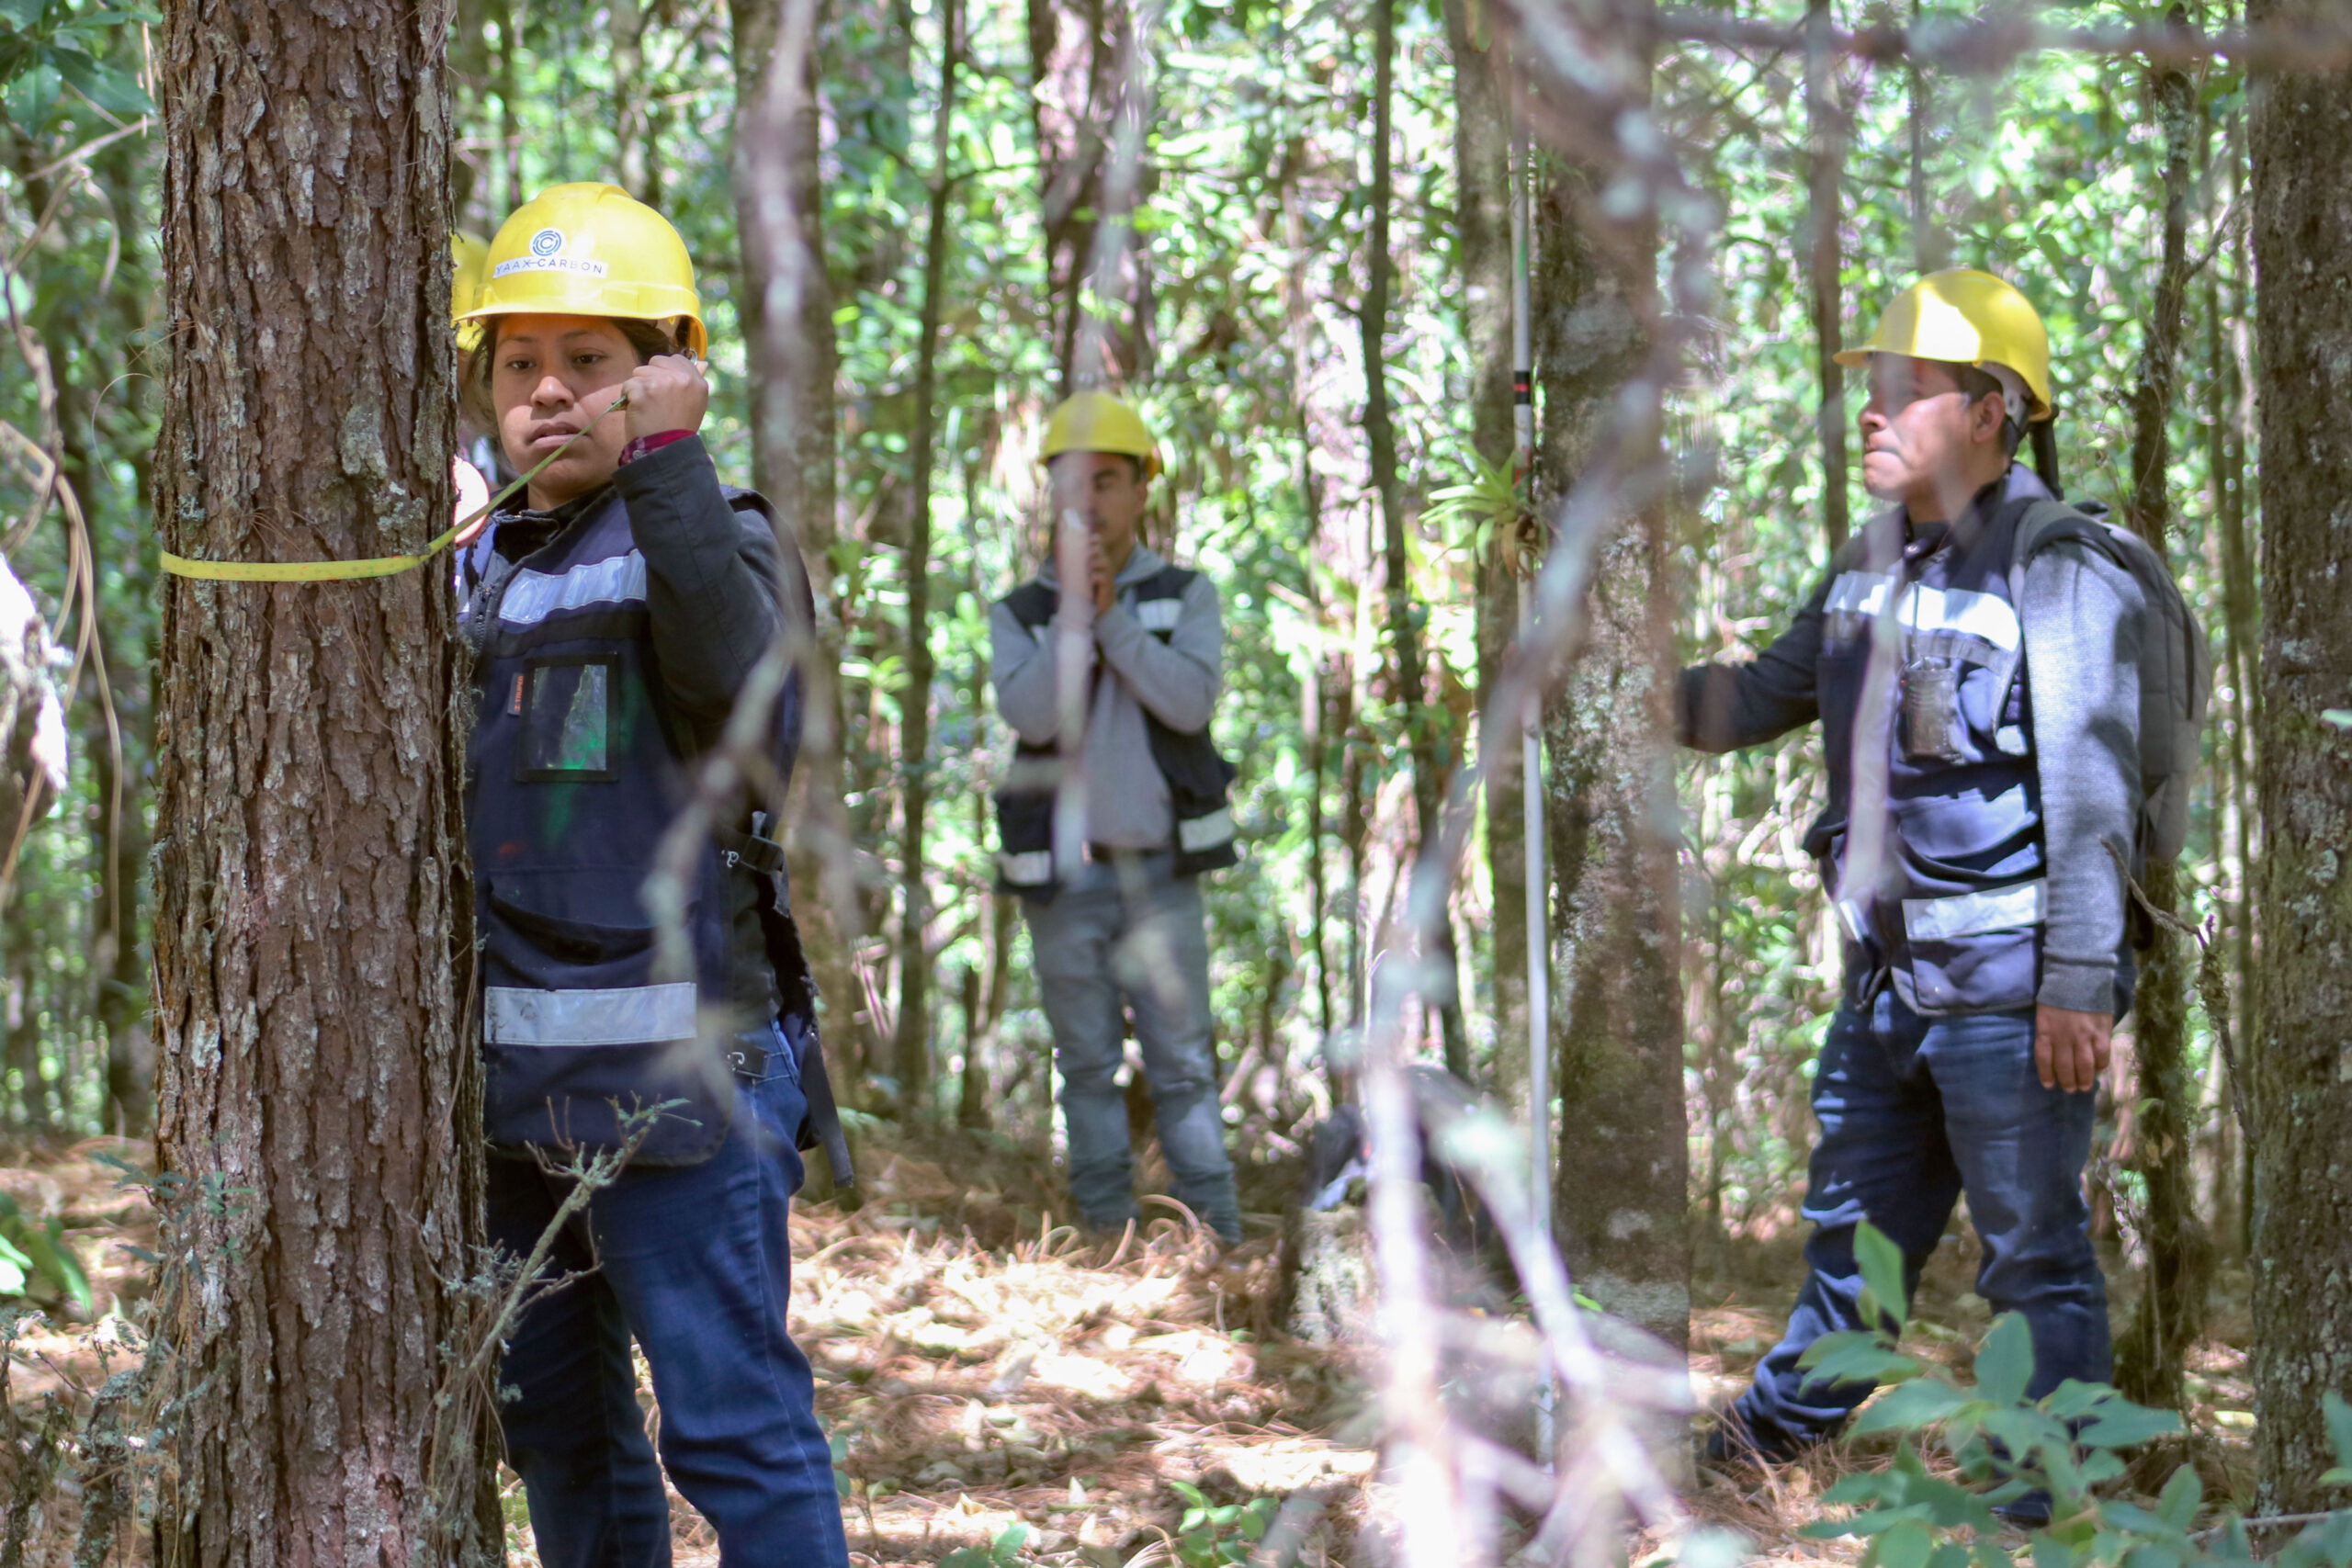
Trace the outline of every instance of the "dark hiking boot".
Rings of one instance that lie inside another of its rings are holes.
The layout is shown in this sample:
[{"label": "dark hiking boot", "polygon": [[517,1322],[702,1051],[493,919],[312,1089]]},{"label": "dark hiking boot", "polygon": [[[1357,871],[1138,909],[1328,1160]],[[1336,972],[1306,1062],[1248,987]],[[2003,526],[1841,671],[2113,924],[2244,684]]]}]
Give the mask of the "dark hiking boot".
[{"label": "dark hiking boot", "polygon": [[1706,1436],[1702,1450],[1702,1461],[1723,1467],[1749,1467],[1776,1466],[1790,1462],[1826,1438],[1826,1434],[1803,1434],[1792,1432],[1772,1422],[1751,1422],[1735,1404],[1721,1411],[1716,1426]]}]

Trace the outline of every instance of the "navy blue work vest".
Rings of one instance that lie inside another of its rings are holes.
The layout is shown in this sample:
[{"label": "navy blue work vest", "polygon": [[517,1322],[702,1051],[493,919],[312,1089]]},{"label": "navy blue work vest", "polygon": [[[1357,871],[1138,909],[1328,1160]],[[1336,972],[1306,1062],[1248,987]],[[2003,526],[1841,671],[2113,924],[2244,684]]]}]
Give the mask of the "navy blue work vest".
[{"label": "navy blue work vest", "polygon": [[[707,1157],[726,1139],[735,1100],[732,1052],[739,1035],[776,1017],[776,998],[765,960],[744,952],[739,918],[752,897],[750,881],[729,870],[715,841],[699,844],[685,899],[690,973],[659,970],[656,923],[642,897],[666,828],[688,798],[692,741],[680,716],[666,710],[651,638],[645,559],[633,542],[626,502],[609,491],[470,601],[467,629],[479,649],[466,803],[482,962],[486,1134],[494,1148],[571,1144],[590,1149],[616,1146],[622,1138],[616,1110],[680,1100],[638,1151],[639,1164],[692,1164]],[[729,491],[730,502],[764,507],[747,492]]]},{"label": "navy blue work vest", "polygon": [[[1996,503],[1975,511],[1941,539],[1905,546],[1899,512],[1876,516],[1834,559],[1815,681],[1829,784],[1829,806],[1808,833],[1807,847],[1822,863],[1849,940],[1849,999],[1859,1001],[1891,981],[1905,1004],[1928,1016],[2005,1010],[2034,1005],[2046,900],[2046,864],[2030,697],[2023,676],[2023,631],[2008,581],[2016,527],[2028,506],[2048,491],[2030,470],[2014,466]],[[1864,868],[1849,865],[1858,732],[1888,766],[1886,834],[1877,881],[1866,886]],[[1894,605],[1892,663],[1878,712],[1864,715],[1875,627]]]},{"label": "navy blue work vest", "polygon": [[[1228,801],[1228,787],[1238,770],[1216,751],[1207,728],[1185,733],[1168,727],[1147,708],[1144,713],[1151,755],[1169,786],[1173,817],[1174,873],[1184,877],[1238,863],[1237,833]],[[1051,898],[1057,884],[1053,855],[1054,787],[1028,781],[1051,778],[1059,753],[1054,744],[1036,746],[1018,740],[1012,779],[994,795],[999,816],[999,888],[1040,900]],[[1163,642],[1172,641],[1183,595],[1197,573],[1170,565],[1134,586],[1136,615]],[[1019,624],[1035,634],[1048,635],[1060,601],[1057,591],[1033,579],[1001,600]]]}]

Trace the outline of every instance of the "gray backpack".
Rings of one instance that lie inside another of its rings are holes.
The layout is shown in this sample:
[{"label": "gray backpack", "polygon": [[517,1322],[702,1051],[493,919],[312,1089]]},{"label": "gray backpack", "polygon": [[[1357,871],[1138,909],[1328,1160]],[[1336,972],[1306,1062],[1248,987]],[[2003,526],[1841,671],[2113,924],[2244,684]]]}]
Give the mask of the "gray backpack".
[{"label": "gray backpack", "polygon": [[2094,502],[2081,507],[2058,500],[2035,501],[2017,525],[2010,573],[2011,600],[2022,609],[2025,570],[2039,549],[2061,540],[2079,541],[2099,550],[2128,570],[2142,590],[2149,614],[2139,660],[2139,745],[2143,797],[2135,850],[2145,862],[2175,859],[2185,846],[2193,782],[2200,760],[2202,730],[2212,688],[2212,662],[2207,640],[2164,558],[2131,529],[2104,520],[2104,508]]}]

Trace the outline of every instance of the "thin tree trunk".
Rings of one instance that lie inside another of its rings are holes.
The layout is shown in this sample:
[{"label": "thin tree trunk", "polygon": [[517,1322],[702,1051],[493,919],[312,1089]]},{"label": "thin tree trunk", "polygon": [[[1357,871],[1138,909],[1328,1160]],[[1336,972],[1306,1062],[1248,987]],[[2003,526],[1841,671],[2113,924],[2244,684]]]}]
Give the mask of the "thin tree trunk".
[{"label": "thin tree trunk", "polygon": [[[171,581],[164,594],[159,667],[155,1020],[162,1057],[157,1159],[185,1196],[169,1213],[158,1334],[174,1382],[174,1482],[156,1509],[157,1560],[185,1565],[473,1561],[498,1549],[499,1517],[483,1430],[460,1425],[432,1452],[439,1395],[488,1397],[443,1383],[482,1331],[467,1292],[483,1245],[480,1068],[469,1011],[474,933],[458,789],[471,708],[444,565],[379,580],[324,584]],[[155,459],[155,524],[168,550],[242,561],[359,558],[418,550],[447,523],[456,415],[447,281],[448,125],[441,60],[447,11],[358,0],[326,10],[281,5],[260,29],[203,6],[172,8],[157,45],[165,154],[161,250],[171,357]]]},{"label": "thin tree trunk", "polygon": [[[2218,514],[2223,540],[2224,617],[2235,710],[2231,751],[2236,830],[2235,850],[2244,886],[2232,923],[2237,1039],[2252,1043],[2259,1038],[2255,944],[2259,814],[2256,808],[2261,735],[2256,604],[2252,549],[2248,536],[2246,449],[2252,417],[2245,344],[2249,333],[2247,238],[2242,226],[2232,242],[2232,288],[2226,296],[2215,283],[2215,309],[2225,296],[2230,303],[2225,333],[2217,327],[2222,401],[2216,431]],[[2252,1237],[2251,1129],[2233,1122],[2235,1157],[2229,1173],[2236,1201],[2220,1206],[2234,1229],[2235,1247],[2242,1256]],[[2229,134],[2232,168],[2244,174],[2234,140],[2245,123],[2239,118]],[[2241,1055],[2236,1071],[2248,1073],[2246,1057]]]},{"label": "thin tree trunk", "polygon": [[646,17],[639,0],[609,0],[607,14],[612,80],[612,121],[616,141],[615,161],[617,181],[632,197],[650,203],[659,197],[652,188],[648,85],[644,78],[643,30]]},{"label": "thin tree trunk", "polygon": [[1808,163],[1809,292],[1819,389],[1816,425],[1822,461],[1822,523],[1830,553],[1844,546],[1849,530],[1849,468],[1843,370],[1834,356],[1842,347],[1842,256],[1840,242],[1841,186],[1846,126],[1835,96],[1835,56],[1827,40],[1834,23],[1830,0],[1808,0],[1805,98],[1810,142]]},{"label": "thin tree trunk", "polygon": [[1286,146],[1282,184],[1284,243],[1289,254],[1285,294],[1286,340],[1297,450],[1297,487],[1304,519],[1301,580],[1317,640],[1310,651],[1301,692],[1302,739],[1306,754],[1306,802],[1307,810],[1308,942],[1316,968],[1319,1030],[1327,1040],[1336,1027],[1326,917],[1329,907],[1325,844],[1325,792],[1329,750],[1325,724],[1327,657],[1321,643],[1323,612],[1314,569],[1323,525],[1321,489],[1314,470],[1314,434],[1309,416],[1311,309],[1307,294],[1307,243],[1302,185],[1307,149],[1303,136],[1294,135]]},{"label": "thin tree trunk", "polygon": [[[1395,55],[1395,0],[1372,0],[1374,24],[1374,136],[1366,291],[1360,317],[1366,386],[1365,423],[1373,480],[1383,523],[1387,627],[1395,693],[1412,762],[1417,827],[1413,860],[1439,837],[1441,789],[1435,729],[1443,713],[1424,701],[1425,657],[1414,615],[1406,499],[1388,396],[1385,355],[1394,262],[1390,251]],[[1443,977],[1426,1000],[1440,1010],[1447,1070],[1466,1078],[1469,1066],[1451,918],[1442,914],[1434,938]]]},{"label": "thin tree trunk", "polygon": [[[2257,794],[2267,832],[2255,889],[2262,938],[2258,1035],[2250,1043],[2256,1121],[2252,1370],[2257,1404],[2258,1513],[2329,1509],[2342,1497],[2320,1478],[2335,1462],[2320,1395],[2352,1386],[2352,1088],[2344,1066],[2345,1019],[2352,1016],[2352,967],[2344,961],[2342,933],[2352,925],[2352,878],[2341,874],[2352,788],[2340,739],[2316,716],[2352,697],[2352,574],[2340,570],[2342,499],[2352,492],[2352,427],[2343,417],[2352,326],[2341,302],[2352,292],[2352,188],[2341,176],[2352,161],[2352,79],[2282,73],[2255,80],[2250,107],[2252,227],[2256,272],[2260,441],[2261,546],[2263,648]],[[2307,0],[2257,0],[2246,8],[2249,27],[2323,25],[2335,12]]]},{"label": "thin tree trunk", "polygon": [[930,913],[924,835],[929,778],[930,705],[935,665],[928,643],[931,555],[931,507],[935,441],[938,347],[950,241],[948,217],[955,188],[948,165],[961,42],[957,0],[945,0],[923,276],[910,447],[912,469],[909,537],[904,558],[908,601],[904,682],[899,695],[902,763],[901,915],[895,1062],[903,1116],[910,1122],[927,1114],[931,1074],[928,928]]},{"label": "thin tree trunk", "polygon": [[[1071,389],[1084,279],[1090,264],[1117,92],[1118,41],[1129,21],[1125,0],[1026,0],[1026,28],[1031,62],[1033,133],[1039,158],[1039,197],[1047,274],[1048,315],[1054,325],[1054,352],[1064,392]],[[1132,364],[1126,352],[1114,355],[1124,367]]]},{"label": "thin tree trunk", "polygon": [[[1515,448],[1512,361],[1510,113],[1500,46],[1475,36],[1474,0],[1446,0],[1445,21],[1453,64],[1454,140],[1464,325],[1471,354],[1470,397],[1472,446],[1483,462],[1498,468],[1511,464]],[[1497,767],[1488,773],[1483,796],[1490,901],[1495,1088],[1513,1100],[1524,1100],[1528,1080],[1526,858],[1522,785],[1516,767]],[[1482,713],[1518,630],[1518,579],[1510,558],[1517,545],[1509,529],[1501,531],[1476,568],[1477,703]],[[1490,758],[1517,750],[1520,736],[1482,733],[1478,744]]]},{"label": "thin tree trunk", "polygon": [[[748,350],[762,371],[752,379],[755,485],[774,502],[782,525],[798,544],[816,612],[814,657],[800,668],[808,718],[784,840],[797,925],[823,1004],[823,1031],[834,1055],[837,1089],[852,1095],[878,1054],[870,1023],[862,1026],[864,991],[853,958],[854,941],[864,926],[850,857],[844,761],[847,730],[839,679],[844,639],[842,588],[835,566],[837,488],[835,380],[839,355],[821,222],[817,80],[813,48],[791,97],[789,124],[769,123],[775,85],[769,80],[784,0],[729,0],[730,34],[736,72],[734,170],[742,288],[738,299]],[[788,322],[769,321],[770,299],[786,298],[794,312]]]},{"label": "thin tree trunk", "polygon": [[[1687,1343],[1690,1259],[1687,1225],[1689,1179],[1673,842],[1658,825],[1673,820],[1667,573],[1663,517],[1654,506],[1625,520],[1592,562],[1586,638],[1577,664],[1546,718],[1547,849],[1558,918],[1550,968],[1566,988],[1553,1017],[1562,1114],[1555,1180],[1558,1235],[1580,1285],[1608,1308],[1679,1346]],[[1637,296],[1647,292],[1652,241],[1645,232],[1622,238],[1614,265],[1604,261],[1582,170],[1554,164],[1536,205],[1535,349],[1544,423],[1537,471],[1539,506],[1556,505],[1588,459],[1610,402],[1645,352]]]},{"label": "thin tree trunk", "polygon": [[[2195,1212],[2190,1118],[2194,1100],[2186,1058],[2189,949],[2180,939],[2163,931],[2144,956],[2134,1001],[2133,1047],[2137,1076],[2132,1161],[2146,1181],[2146,1279],[2131,1324],[2116,1346],[2116,1385],[2137,1401],[2169,1407],[2179,1402],[2183,1357],[2203,1325],[2210,1246]],[[2162,557],[2165,552],[2172,509],[2167,484],[2171,456],[2169,432],[2184,338],[2188,274],[2187,227],[2192,158],[2200,129],[2193,82],[2177,67],[2158,66],[2148,71],[2148,94],[2164,142],[2162,250],[2155,299],[2149,317],[2131,403],[2133,424],[2127,522]],[[2143,882],[2151,903],[2165,912],[2177,908],[2177,864],[2168,859],[2147,865]],[[2173,26],[2187,27],[2186,12],[2177,5],[2169,12]]]}]

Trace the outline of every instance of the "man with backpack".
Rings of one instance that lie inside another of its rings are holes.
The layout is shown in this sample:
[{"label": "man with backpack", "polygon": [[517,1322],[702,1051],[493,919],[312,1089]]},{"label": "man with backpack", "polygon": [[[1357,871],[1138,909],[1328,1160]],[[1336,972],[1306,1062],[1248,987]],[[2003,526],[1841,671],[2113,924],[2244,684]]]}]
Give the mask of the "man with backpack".
[{"label": "man with backpack", "polygon": [[[1784,1460],[1838,1430],[1870,1385],[1815,1382],[1799,1358],[1823,1334],[1866,1327],[1853,1237],[1864,1218],[1898,1243],[1912,1289],[1964,1190],[1984,1253],[1977,1288],[1996,1313],[2020,1312],[2032,1331],[2035,1398],[2069,1378],[2104,1382],[2111,1367],[2106,1299],[2081,1184],[2111,1030],[2132,998],[2125,866],[2177,851],[2204,681],[2203,646],[2162,563],[2143,543],[2066,505],[2014,455],[2030,428],[2039,466],[2054,481],[2049,343],[2039,315],[2018,289],[1986,273],[1954,268],[1921,278],[1892,303],[1870,340],[1839,362],[1868,368],[1870,395],[1860,420],[1864,486],[1889,506],[1842,549],[1788,630],[1752,661],[1684,671],[1676,694],[1679,739],[1711,753],[1758,744],[1817,720],[1823,730],[1829,802],[1806,838],[1844,931],[1845,989],[1816,1067],[1812,1099],[1820,1126],[1804,1207],[1809,1269],[1786,1332],[1709,1439],[1710,1457]],[[2030,1523],[2038,1506],[2029,1498],[2009,1510]]]},{"label": "man with backpack", "polygon": [[1204,575],[1171,565],[1139,542],[1138,529],[1159,462],[1155,443],[1134,408],[1107,392],[1081,391],[1053,412],[1043,447],[1057,526],[1085,529],[1084,659],[1078,854],[1056,854],[1062,714],[1061,582],[1053,561],[991,609],[992,675],[1000,712],[1018,739],[1012,772],[999,795],[1000,886],[1023,897],[1043,1006],[1054,1033],[1073,1199],[1091,1230],[1114,1236],[1138,1216],[1125,1093],[1117,1080],[1130,1012],[1176,1197],[1225,1242],[1239,1240],[1239,1210],[1218,1099],[1200,872],[1236,863],[1235,828],[1226,795],[1234,770],[1217,754],[1208,730],[1221,682],[1221,616],[1217,593]]}]

